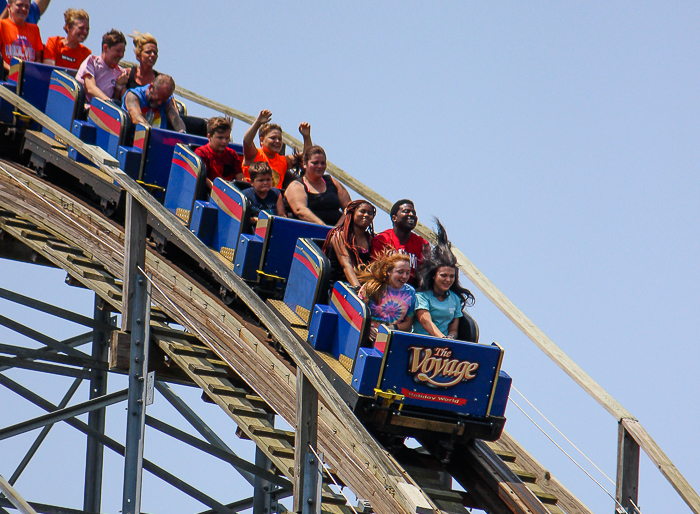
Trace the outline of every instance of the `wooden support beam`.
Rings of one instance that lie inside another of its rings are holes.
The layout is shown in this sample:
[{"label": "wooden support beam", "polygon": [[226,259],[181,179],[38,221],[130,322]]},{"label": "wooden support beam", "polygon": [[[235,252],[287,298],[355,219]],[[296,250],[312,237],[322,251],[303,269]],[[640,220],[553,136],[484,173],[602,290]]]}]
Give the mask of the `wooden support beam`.
[{"label": "wooden support beam", "polygon": [[321,501],[321,484],[318,476],[321,469],[321,465],[309,448],[317,449],[318,414],[318,394],[309,380],[304,375],[302,371],[297,369],[297,394],[294,485],[294,496],[293,511],[297,513],[320,513]]},{"label": "wooden support beam", "polygon": [[616,499],[625,510],[631,514],[635,512],[633,504],[638,505],[639,460],[640,450],[639,445],[627,431],[621,422],[618,429],[617,477],[616,484]]},{"label": "wooden support beam", "polygon": [[37,514],[36,512],[0,474],[0,491],[4,494],[20,513],[25,514]]}]

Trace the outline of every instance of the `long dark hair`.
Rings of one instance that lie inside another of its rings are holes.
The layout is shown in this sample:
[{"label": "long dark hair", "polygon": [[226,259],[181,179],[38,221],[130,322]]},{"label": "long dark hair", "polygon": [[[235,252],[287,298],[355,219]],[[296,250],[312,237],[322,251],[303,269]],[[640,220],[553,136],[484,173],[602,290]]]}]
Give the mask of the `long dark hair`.
[{"label": "long dark hair", "polygon": [[[356,244],[354,229],[354,214],[359,207],[364,204],[370,205],[376,216],[376,207],[366,200],[361,199],[350,202],[345,209],[345,218],[342,225],[334,228],[328,233],[322,249],[324,253],[327,253],[328,249],[332,247],[332,237],[339,236],[345,245],[355,268],[360,262],[360,258],[359,251]],[[374,234],[373,222],[372,221],[366,230],[369,243],[371,244]]]},{"label": "long dark hair", "polygon": [[422,261],[417,270],[418,286],[417,291],[432,291],[434,286],[435,278],[437,271],[440,267],[452,267],[455,271],[455,279],[449,290],[458,295],[462,307],[475,305],[475,298],[469,290],[460,285],[459,280],[459,271],[456,258],[451,250],[451,244],[447,237],[445,230],[439,219],[435,218],[437,229],[437,242],[433,247],[427,246],[424,248]]}]

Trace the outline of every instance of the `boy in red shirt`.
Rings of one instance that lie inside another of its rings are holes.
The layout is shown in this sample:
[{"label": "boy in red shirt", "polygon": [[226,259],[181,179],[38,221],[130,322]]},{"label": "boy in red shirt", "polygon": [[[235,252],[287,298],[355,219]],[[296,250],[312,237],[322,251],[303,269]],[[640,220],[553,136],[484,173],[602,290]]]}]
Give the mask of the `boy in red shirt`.
[{"label": "boy in red shirt", "polygon": [[415,278],[416,270],[423,257],[423,249],[429,244],[427,240],[412,232],[417,223],[417,217],[413,201],[406,199],[401,199],[394,204],[390,212],[393,227],[376,235],[372,241],[372,248],[371,259],[375,260],[384,253],[385,249],[394,250],[409,256],[411,269],[409,284],[415,286]]},{"label": "boy in red shirt", "polygon": [[195,152],[202,160],[207,170],[207,177],[206,184],[207,192],[211,193],[213,181],[218,177],[228,181],[239,180],[244,179],[239,156],[234,150],[228,147],[231,132],[232,124],[228,119],[221,117],[215,117],[209,119],[207,123],[207,136],[210,142],[196,149]]}]

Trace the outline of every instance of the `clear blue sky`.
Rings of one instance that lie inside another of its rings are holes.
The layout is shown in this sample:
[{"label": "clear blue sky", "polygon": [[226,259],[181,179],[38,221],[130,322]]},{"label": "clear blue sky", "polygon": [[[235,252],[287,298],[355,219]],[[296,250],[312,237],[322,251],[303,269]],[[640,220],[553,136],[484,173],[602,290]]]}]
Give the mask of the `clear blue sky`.
[{"label": "clear blue sky", "polygon": [[[700,6],[695,2],[574,2],[481,4],[464,2],[266,3],[264,16],[260,5],[226,1],[190,2],[123,1],[119,4],[54,0],[40,25],[44,39],[61,31],[63,9],[73,5],[87,8],[91,15],[92,33],[86,44],[98,52],[101,34],[112,27],[152,32],[159,42],[158,70],[172,74],[179,85],[252,115],[267,107],[286,131],[294,135],[300,121],[311,122],[313,141],[326,147],[329,159],[389,199],[413,198],[423,223],[439,215],[455,244],[550,337],[640,421],[695,488],[700,489],[696,434],[700,421],[697,402],[700,322],[699,223],[699,46]],[[614,480],[617,423],[558,369],[476,290],[477,304],[471,311],[480,324],[482,341],[497,341],[506,348],[505,366],[516,386]],[[74,469],[64,471],[69,452],[83,453],[82,439],[65,427],[56,427],[52,445],[42,452],[43,471],[36,464],[16,485],[29,499],[81,506],[81,489],[71,479],[82,476],[82,456]],[[595,512],[613,512],[613,502],[564,458],[511,404],[506,429]],[[90,313],[91,295],[63,286],[59,276],[1,262],[0,287],[22,289]],[[232,472],[203,469],[149,437],[146,451],[159,463],[171,462],[176,472],[200,485],[204,475],[213,479],[204,490],[232,501],[248,493],[233,493]],[[640,505],[644,513],[690,512],[648,459],[642,456]],[[155,479],[147,478],[145,511],[194,512],[197,506]],[[9,477],[31,437],[14,443],[0,442],[0,473]],[[38,413],[0,390],[4,425]],[[105,496],[104,512],[120,510],[121,459],[110,457],[112,493]],[[210,404],[197,407],[233,439],[234,426]],[[110,411],[111,434],[123,441],[121,406]],[[161,397],[153,410],[170,419]],[[237,121],[234,135],[239,142],[245,126]],[[189,104],[190,114],[212,115]],[[380,217],[377,229],[388,228],[387,217]],[[1,328],[0,335],[7,342],[14,338]],[[165,491],[155,503],[147,497]]]}]

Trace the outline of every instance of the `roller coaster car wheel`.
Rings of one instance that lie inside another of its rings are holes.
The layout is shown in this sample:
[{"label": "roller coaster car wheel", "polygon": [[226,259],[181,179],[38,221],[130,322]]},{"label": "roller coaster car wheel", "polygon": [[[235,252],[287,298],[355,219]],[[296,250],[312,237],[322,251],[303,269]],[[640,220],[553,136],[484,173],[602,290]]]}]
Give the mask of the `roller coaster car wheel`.
[{"label": "roller coaster car wheel", "polygon": [[47,173],[45,168],[46,162],[45,160],[39,157],[33,155],[27,162],[27,166],[34,171],[37,176],[42,179],[47,177]]},{"label": "roller coaster car wheel", "polygon": [[391,434],[382,433],[375,436],[380,444],[389,452],[394,452],[404,447],[404,443],[406,438],[407,437]]},{"label": "roller coaster car wheel", "polygon": [[220,292],[220,297],[222,301],[225,305],[229,307],[235,303],[238,298],[235,292],[230,291],[223,287],[221,287]]},{"label": "roller coaster car wheel", "polygon": [[118,203],[113,200],[100,199],[100,210],[106,217],[111,218],[116,212],[118,207]]}]

